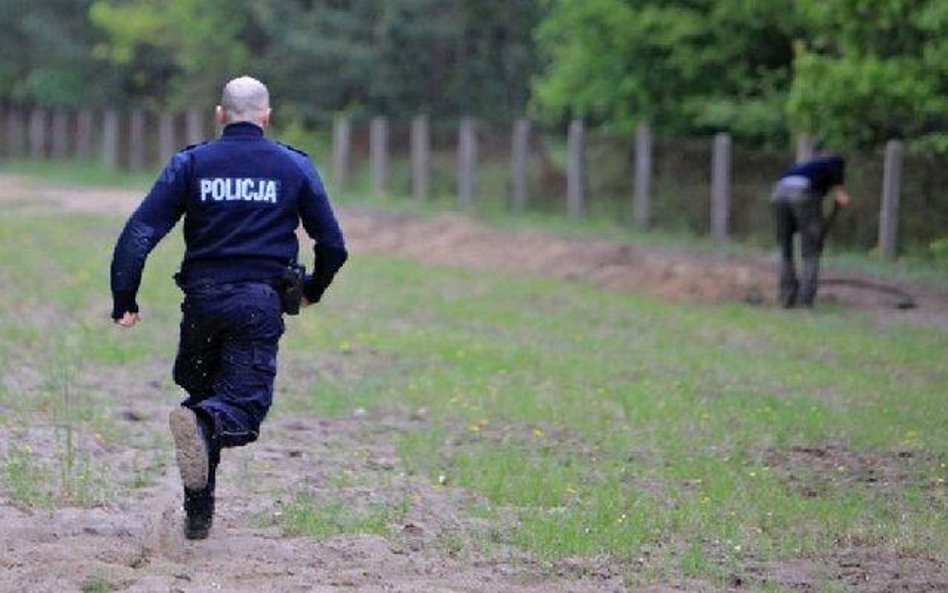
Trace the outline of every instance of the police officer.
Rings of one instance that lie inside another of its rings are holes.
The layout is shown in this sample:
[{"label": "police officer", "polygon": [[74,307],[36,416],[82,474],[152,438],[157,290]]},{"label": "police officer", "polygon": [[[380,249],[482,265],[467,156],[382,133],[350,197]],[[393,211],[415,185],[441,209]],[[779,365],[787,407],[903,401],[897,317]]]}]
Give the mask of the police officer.
[{"label": "police officer", "polygon": [[226,83],[215,115],[224,130],[216,141],[189,147],[174,155],[125,226],[115,246],[111,268],[112,318],[119,326],[132,327],[140,320],[136,298],[146,257],[182,216],[186,249],[176,281],[184,293],[179,346],[173,371],[174,379],[189,395],[170,415],[170,426],[184,490],[185,534],[190,539],[206,538],[213,520],[216,471],[222,448],[241,446],[256,440],[263,420],[271,404],[279,340],[284,330],[279,280],[297,256],[299,247],[296,232],[299,222],[314,242],[315,267],[303,284],[302,306],[318,302],[347,257],[344,238],[318,173],[306,154],[264,137],[271,113],[267,87],[255,78],[239,77]]},{"label": "police officer", "polygon": [[[844,207],[849,206],[852,200],[845,186],[845,161],[840,155],[821,151],[815,157],[795,164],[782,174],[772,192],[777,242],[780,253],[778,287],[780,304],[787,309],[796,306],[813,307],[818,286],[819,260],[822,252],[824,235],[823,198],[831,194],[836,203]],[[794,236],[797,232],[800,236],[803,269],[799,281],[794,266]]]}]

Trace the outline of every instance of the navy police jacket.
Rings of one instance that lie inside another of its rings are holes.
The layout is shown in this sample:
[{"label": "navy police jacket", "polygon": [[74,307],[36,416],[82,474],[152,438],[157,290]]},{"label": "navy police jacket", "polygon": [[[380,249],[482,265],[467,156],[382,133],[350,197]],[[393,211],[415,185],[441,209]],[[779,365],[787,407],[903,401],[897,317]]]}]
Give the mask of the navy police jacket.
[{"label": "navy police jacket", "polygon": [[801,178],[806,180],[808,192],[821,197],[827,194],[829,190],[838,185],[843,185],[845,178],[845,160],[840,156],[832,153],[822,155],[796,164],[783,173],[780,179],[793,178]]},{"label": "navy police jacket", "polygon": [[136,298],[146,257],[183,215],[186,250],[176,280],[185,291],[196,285],[254,281],[270,282],[279,278],[290,262],[297,259],[299,246],[296,231],[300,223],[315,242],[315,266],[303,289],[308,301],[317,302],[347,258],[344,238],[318,173],[306,154],[266,138],[261,128],[248,122],[228,124],[219,139],[184,149],[173,156],[145,198],[127,222],[115,246],[111,267],[111,288],[113,296],[113,319],[121,318],[125,312],[139,312]]}]

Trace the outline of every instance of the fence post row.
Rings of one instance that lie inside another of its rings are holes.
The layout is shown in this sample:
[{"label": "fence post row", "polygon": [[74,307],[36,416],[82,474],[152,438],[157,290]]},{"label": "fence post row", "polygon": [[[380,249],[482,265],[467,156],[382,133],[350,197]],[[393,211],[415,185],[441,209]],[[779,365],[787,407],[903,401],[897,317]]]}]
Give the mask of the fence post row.
[{"label": "fence post row", "polygon": [[512,137],[511,154],[511,191],[512,208],[516,212],[521,212],[525,210],[529,202],[529,186],[528,177],[531,125],[529,120],[525,118],[519,118],[515,123]]},{"label": "fence post row", "polygon": [[130,114],[129,121],[129,168],[133,171],[140,171],[145,168],[146,154],[146,123],[145,114],[140,110],[135,110]]},{"label": "fence post row", "polygon": [[158,143],[159,159],[163,161],[168,161],[177,149],[175,142],[174,117],[168,113],[161,113],[158,120]]},{"label": "fence post row", "polygon": [[47,122],[45,109],[35,108],[30,112],[29,127],[29,153],[31,158],[36,159],[41,159],[46,157],[45,149],[46,131]]},{"label": "fence post row", "polygon": [[57,110],[53,112],[52,121],[52,139],[50,157],[56,160],[63,160],[68,157],[69,144],[68,133],[69,117],[67,113],[61,110]]},{"label": "fence post row", "polygon": [[414,199],[420,202],[427,201],[429,197],[431,169],[430,158],[430,130],[428,116],[420,115],[413,120],[411,130],[411,170],[412,192]]},{"label": "fence post row", "polygon": [[7,137],[8,149],[7,153],[11,156],[16,158],[23,157],[26,153],[26,131],[23,124],[23,112],[15,108],[11,108],[7,114],[7,127],[6,131]]},{"label": "fence post row", "polygon": [[[92,158],[98,145],[100,159],[107,167],[118,168],[121,160],[119,152],[123,127],[119,113],[112,109],[102,112],[100,126],[96,127],[95,114],[89,110],[74,112],[8,106],[0,117],[5,118],[4,154],[11,158],[64,159],[73,156],[82,159]],[[891,141],[886,145],[879,225],[878,248],[883,259],[894,260],[898,254],[898,227],[905,148],[903,142]],[[726,132],[715,135],[712,161],[710,233],[715,240],[724,240],[728,237],[732,175],[732,139]],[[653,134],[647,122],[636,127],[633,199],[633,223],[643,230],[651,225],[653,158]],[[582,119],[570,122],[568,135],[567,192],[567,215],[574,219],[586,215],[586,131]],[[514,123],[511,141],[511,206],[514,211],[524,211],[529,203],[531,123],[524,117]],[[460,122],[458,137],[458,204],[463,209],[472,209],[476,202],[476,173],[478,157],[477,125],[474,119],[465,116]],[[431,188],[431,132],[428,116],[420,115],[413,120],[411,128],[411,160],[412,194],[419,201],[429,200]],[[351,123],[347,116],[341,114],[334,117],[332,135],[332,177],[338,191],[345,188],[350,173]],[[388,162],[388,122],[380,115],[371,121],[370,144],[373,192],[382,196],[386,190]],[[134,110],[128,116],[128,167],[133,170],[143,170],[148,164],[147,139],[148,117],[142,110]],[[159,156],[163,163],[177,150],[176,117],[168,113],[157,114]],[[189,109],[184,113],[186,142],[193,145],[205,140],[207,128],[200,109]],[[797,161],[813,156],[814,136],[803,133],[796,140]]]},{"label": "fence post row", "polygon": [[636,128],[635,139],[635,167],[633,205],[634,224],[641,229],[648,229],[651,223],[651,186],[652,164],[652,134],[649,125],[641,122]]},{"label": "fence post row", "polygon": [[108,110],[103,113],[102,130],[102,161],[107,167],[114,168],[118,168],[118,159],[119,125],[118,114],[113,110]]},{"label": "fence post row", "polygon": [[904,154],[904,144],[894,140],[887,143],[885,151],[883,189],[881,204],[879,231],[879,250],[884,259],[891,261],[896,260],[897,252],[898,213],[900,199],[902,170]]},{"label": "fence post row", "polygon": [[373,193],[377,196],[384,195],[386,190],[388,161],[388,120],[380,115],[371,119],[370,130],[370,155]]},{"label": "fence post row", "polygon": [[811,134],[803,133],[798,136],[796,148],[796,162],[802,162],[813,158],[815,151],[815,139]]},{"label": "fence post row", "polygon": [[88,110],[81,110],[76,117],[76,131],[75,154],[77,158],[84,160],[92,158],[93,154],[93,114]]},{"label": "fence post row", "polygon": [[476,186],[477,148],[476,125],[474,119],[470,117],[463,117],[460,122],[458,144],[458,200],[460,208],[467,211],[474,207],[476,199]]},{"label": "fence post row", "polygon": [[719,133],[715,136],[712,160],[711,230],[711,235],[714,240],[721,241],[726,240],[728,233],[728,223],[730,204],[731,138],[728,133]]},{"label": "fence post row", "polygon": [[332,143],[332,179],[335,186],[336,190],[341,191],[345,189],[348,181],[349,161],[351,138],[351,128],[349,119],[346,115],[340,114],[335,116],[333,120]]},{"label": "fence post row", "polygon": [[202,118],[202,111],[197,108],[192,108],[187,110],[186,115],[186,141],[187,145],[191,145],[201,143],[206,139],[205,135],[204,124]]},{"label": "fence post row", "polygon": [[585,127],[582,120],[575,120],[570,123],[568,135],[567,196],[567,208],[568,216],[572,218],[578,218],[586,215],[585,192],[585,150],[586,140]]}]

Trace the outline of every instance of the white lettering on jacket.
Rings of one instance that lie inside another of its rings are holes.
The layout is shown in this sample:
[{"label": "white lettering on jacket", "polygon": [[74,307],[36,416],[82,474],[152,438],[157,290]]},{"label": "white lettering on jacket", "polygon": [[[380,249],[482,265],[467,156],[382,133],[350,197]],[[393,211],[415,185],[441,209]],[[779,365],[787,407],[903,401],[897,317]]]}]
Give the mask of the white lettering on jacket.
[{"label": "white lettering on jacket", "polygon": [[276,204],[278,199],[280,181],[271,179],[239,178],[199,178],[200,202],[215,201],[215,202],[232,201],[258,202]]}]

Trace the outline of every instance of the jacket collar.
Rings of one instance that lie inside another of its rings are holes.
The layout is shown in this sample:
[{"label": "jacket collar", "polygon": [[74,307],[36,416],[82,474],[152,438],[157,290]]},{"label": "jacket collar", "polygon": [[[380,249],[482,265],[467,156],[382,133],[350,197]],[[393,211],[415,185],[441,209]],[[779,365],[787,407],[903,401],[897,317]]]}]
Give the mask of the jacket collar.
[{"label": "jacket collar", "polygon": [[225,126],[222,132],[222,137],[228,138],[233,137],[262,137],[264,133],[263,129],[258,125],[248,122],[235,122]]}]

